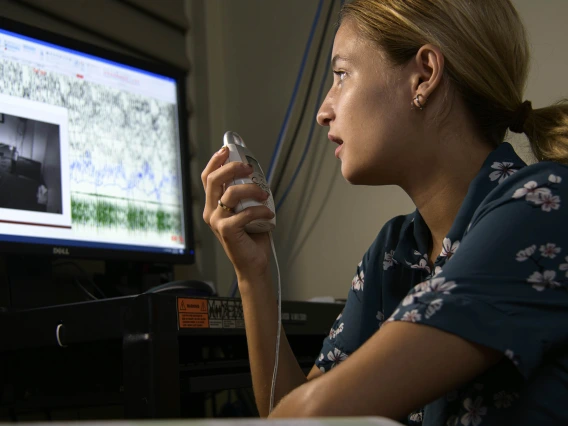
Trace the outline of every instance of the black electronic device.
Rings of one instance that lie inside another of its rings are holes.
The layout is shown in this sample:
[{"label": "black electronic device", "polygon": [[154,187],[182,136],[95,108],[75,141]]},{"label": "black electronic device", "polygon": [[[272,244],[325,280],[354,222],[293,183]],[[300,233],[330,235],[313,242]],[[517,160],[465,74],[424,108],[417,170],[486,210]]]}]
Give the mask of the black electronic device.
[{"label": "black electronic device", "polygon": [[46,258],[58,257],[187,264],[195,262],[191,213],[185,81],[185,72],[164,65],[143,61],[6,19],[0,17],[0,253],[34,255]]},{"label": "black electronic device", "polygon": [[[133,296],[0,313],[0,332],[4,342],[0,349],[0,359],[6,368],[3,372],[3,394],[0,403],[0,420],[7,420],[1,416],[2,410],[12,412],[12,419],[26,420],[26,414],[35,415],[48,412],[55,418],[63,413],[80,413],[93,420],[107,418],[110,409],[114,418],[152,418],[213,417],[219,410],[206,410],[218,392],[229,391],[249,407],[241,413],[249,418],[255,414],[242,303],[239,299],[211,297],[182,297],[158,292]],[[301,369],[307,374],[312,368],[331,325],[343,308],[343,304],[282,301],[283,328]],[[78,421],[78,416],[65,419]]]}]

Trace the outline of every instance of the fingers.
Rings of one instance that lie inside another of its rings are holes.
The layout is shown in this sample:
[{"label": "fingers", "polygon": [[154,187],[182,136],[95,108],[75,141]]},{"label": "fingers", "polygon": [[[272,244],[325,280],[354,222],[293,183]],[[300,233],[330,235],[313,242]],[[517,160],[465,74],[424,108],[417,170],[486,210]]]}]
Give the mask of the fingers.
[{"label": "fingers", "polygon": [[[233,181],[234,179],[243,178],[250,175],[252,171],[248,165],[238,162],[232,162],[214,171],[207,176],[205,208],[204,211],[204,221],[209,224],[208,219],[218,206],[217,202],[222,197],[224,190],[224,185]],[[239,187],[244,185],[235,185]]]},{"label": "fingers", "polygon": [[[229,154],[228,149],[224,147],[214,154],[209,162],[201,174],[202,183],[204,187],[206,195],[205,206],[203,214],[203,220],[210,225],[211,217],[218,208],[218,201],[223,195],[225,185],[238,178],[243,178],[250,175],[252,171],[252,166],[239,162],[232,162],[223,166]],[[257,199],[261,201],[265,200],[264,191],[254,185],[238,185],[238,187],[247,187],[236,191],[231,189],[231,187],[227,198],[222,202],[228,206],[235,207],[240,199],[250,198]],[[231,213],[226,211],[226,215]]]},{"label": "fingers", "polygon": [[219,203],[219,199],[217,202],[214,209],[210,207],[206,208],[207,213],[204,213],[204,220],[214,229],[217,223],[215,219],[221,219],[233,216],[235,214],[234,210],[241,200],[252,199],[262,202],[266,200],[270,195],[255,184],[240,184],[229,187],[225,192],[220,199],[220,202],[230,210],[224,209]]},{"label": "fingers", "polygon": [[[216,231],[221,238],[225,241],[229,241],[234,237],[244,230],[245,225],[257,219],[264,219],[269,220],[274,217],[274,213],[266,206],[253,206],[247,208],[240,212],[224,218],[224,214],[218,214],[215,212],[211,219],[211,225]],[[219,208],[218,210],[223,210]]]},{"label": "fingers", "polygon": [[207,186],[207,177],[214,171],[218,169],[223,165],[226,160],[228,156],[228,150],[224,145],[219,151],[214,154],[206,166],[201,175],[201,178],[204,189],[206,190]]},{"label": "fingers", "polygon": [[268,197],[270,195],[258,186],[258,185],[254,184],[248,184],[236,185],[229,187],[221,197],[221,202],[225,205],[229,207],[234,209],[238,204],[240,200],[249,199],[254,199],[260,202],[265,201]]}]

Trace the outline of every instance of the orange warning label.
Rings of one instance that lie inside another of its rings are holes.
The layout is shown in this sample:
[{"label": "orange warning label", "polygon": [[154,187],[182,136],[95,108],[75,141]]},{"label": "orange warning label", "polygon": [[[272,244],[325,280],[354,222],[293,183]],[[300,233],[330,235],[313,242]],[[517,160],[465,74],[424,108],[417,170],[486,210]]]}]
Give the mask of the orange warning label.
[{"label": "orange warning label", "polygon": [[185,313],[179,313],[179,328],[209,328],[209,319],[207,314]]},{"label": "orange warning label", "polygon": [[178,308],[178,319],[179,328],[209,328],[209,320],[207,300],[203,299],[183,298],[177,298]]},{"label": "orange warning label", "polygon": [[[191,298],[177,297],[178,324],[179,329],[215,328],[224,329],[244,329],[244,318],[241,300],[225,298]],[[283,317],[290,314],[283,313]]]},{"label": "orange warning label", "polygon": [[205,299],[181,298],[178,298],[178,313],[186,312],[191,313],[198,313],[208,315],[208,309],[207,300]]}]

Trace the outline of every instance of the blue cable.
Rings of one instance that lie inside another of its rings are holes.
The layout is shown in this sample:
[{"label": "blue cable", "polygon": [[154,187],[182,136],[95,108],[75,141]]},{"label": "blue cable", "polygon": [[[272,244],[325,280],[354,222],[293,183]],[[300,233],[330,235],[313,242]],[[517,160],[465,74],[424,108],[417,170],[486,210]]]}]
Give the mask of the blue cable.
[{"label": "blue cable", "polygon": [[[303,152],[299,163],[292,177],[292,178],[285,191],[284,194],[278,203],[276,207],[276,211],[278,211],[289,193],[298,175],[306,157],[311,143],[316,122],[315,117],[316,116],[321,104],[324,86],[327,79],[330,67],[330,62],[328,62],[320,85],[317,97],[314,115],[311,126],[309,131],[308,140]],[[330,53],[331,56],[331,50]]]},{"label": "blue cable", "polygon": [[290,102],[288,106],[284,120],[282,124],[277,142],[271,158],[271,160],[267,175],[266,175],[268,183],[271,183],[273,170],[276,165],[277,158],[280,152],[282,143],[286,135],[291,113],[295,104],[297,95],[304,71],[310,49],[320,16],[323,4],[323,0],[320,0],[316,12],[312,25],[307,43],[304,52],[298,75],[295,84]]},{"label": "blue cable", "polygon": [[[308,137],[308,141],[303,151],[302,156],[289,184],[284,193],[284,194],[278,203],[276,207],[276,212],[280,209],[284,201],[288,195],[297,177],[305,159],[311,143],[316,122],[315,118],[313,118]],[[318,93],[315,111],[314,116],[316,116],[320,106],[323,89],[329,72],[330,66],[330,62],[328,62]],[[340,7],[342,8],[346,0],[340,0]],[[333,45],[332,46],[329,56],[331,56]]]}]

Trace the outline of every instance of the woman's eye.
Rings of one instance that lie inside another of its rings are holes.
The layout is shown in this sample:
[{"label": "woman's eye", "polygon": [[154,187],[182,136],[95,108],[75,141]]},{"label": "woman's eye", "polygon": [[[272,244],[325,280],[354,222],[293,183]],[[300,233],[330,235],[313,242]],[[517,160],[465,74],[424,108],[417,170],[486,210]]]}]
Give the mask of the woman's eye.
[{"label": "woman's eye", "polygon": [[343,71],[333,71],[334,74],[339,77],[339,80],[342,81],[344,80],[346,73]]}]

